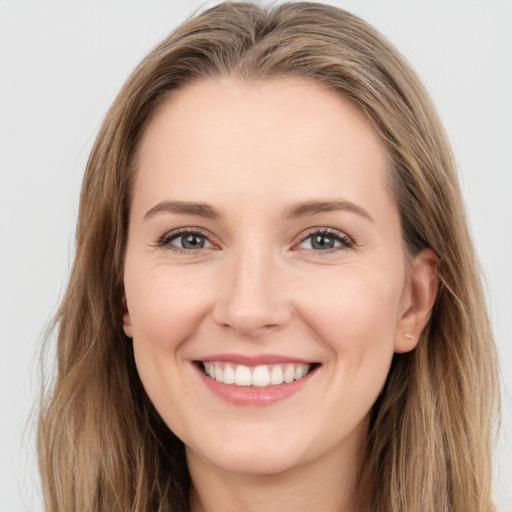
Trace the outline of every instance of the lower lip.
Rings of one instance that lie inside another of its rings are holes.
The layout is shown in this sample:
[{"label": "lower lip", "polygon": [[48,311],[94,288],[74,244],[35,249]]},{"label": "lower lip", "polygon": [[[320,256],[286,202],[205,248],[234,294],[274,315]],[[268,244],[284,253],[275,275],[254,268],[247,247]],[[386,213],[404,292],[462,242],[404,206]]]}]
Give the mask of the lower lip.
[{"label": "lower lip", "polygon": [[196,367],[200,377],[208,388],[216,395],[225,401],[238,406],[257,407],[268,406],[285,399],[299,392],[308,382],[316,369],[313,370],[301,379],[288,383],[284,383],[279,385],[264,387],[246,387],[226,384],[219,382],[204,374],[201,368]]}]

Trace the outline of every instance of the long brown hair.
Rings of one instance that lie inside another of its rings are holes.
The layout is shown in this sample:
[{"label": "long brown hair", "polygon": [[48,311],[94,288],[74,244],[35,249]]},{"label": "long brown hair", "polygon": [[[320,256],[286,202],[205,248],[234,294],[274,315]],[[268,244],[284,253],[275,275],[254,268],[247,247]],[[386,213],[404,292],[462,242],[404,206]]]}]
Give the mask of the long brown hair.
[{"label": "long brown hair", "polygon": [[428,246],[438,255],[440,290],[430,321],[413,352],[395,355],[387,382],[373,409],[365,451],[361,456],[358,489],[358,510],[378,512],[488,512],[494,509],[491,497],[492,437],[498,406],[496,354],[452,154],[444,132],[428,94],[401,55],[371,25],[338,8],[312,3],[288,3],[267,9],[250,3],[223,3],[189,19],[161,43],[138,66],[123,87],[106,116],[88,161],[81,194],[74,264],[67,291],[54,323],[58,335],[56,380],[44,391],[39,422],[39,458],[47,510],[54,512],[87,511],[186,511],[189,480],[183,445],[162,422],[143,389],[135,368],[131,342],[122,331],[123,261],[126,242],[133,157],[143,129],[159,104],[176,89],[210,76],[231,75],[249,81],[291,76],[317,81],[355,102],[365,112],[386,144],[390,161],[390,183],[400,210],[405,250],[411,255]]}]

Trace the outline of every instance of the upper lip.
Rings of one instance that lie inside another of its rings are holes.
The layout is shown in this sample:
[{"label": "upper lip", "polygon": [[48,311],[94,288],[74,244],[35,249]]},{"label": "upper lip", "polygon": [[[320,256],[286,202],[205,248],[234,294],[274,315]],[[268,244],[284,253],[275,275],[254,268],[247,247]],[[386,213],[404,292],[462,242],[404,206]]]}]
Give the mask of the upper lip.
[{"label": "upper lip", "polygon": [[219,361],[248,366],[253,366],[271,364],[284,364],[288,363],[309,364],[313,364],[314,361],[302,359],[302,358],[271,354],[251,355],[234,354],[224,353],[222,354],[212,354],[197,358],[196,361],[206,362]]}]

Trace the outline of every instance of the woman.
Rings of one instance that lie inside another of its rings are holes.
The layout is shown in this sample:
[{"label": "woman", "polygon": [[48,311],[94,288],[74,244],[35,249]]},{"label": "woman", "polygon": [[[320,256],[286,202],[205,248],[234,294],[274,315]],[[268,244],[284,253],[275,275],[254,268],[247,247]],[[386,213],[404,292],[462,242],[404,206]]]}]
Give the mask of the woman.
[{"label": "woman", "polygon": [[494,348],[450,147],[424,88],[396,50],[363,21],[337,8],[299,2],[266,9],[248,3],[219,5],[187,21],[156,48],[134,71],[110,109],[89,159],[81,197],[75,265],[59,315],[58,377],[40,417],[40,462],[48,510],[245,510],[442,511],[491,510],[491,438],[497,391]]}]

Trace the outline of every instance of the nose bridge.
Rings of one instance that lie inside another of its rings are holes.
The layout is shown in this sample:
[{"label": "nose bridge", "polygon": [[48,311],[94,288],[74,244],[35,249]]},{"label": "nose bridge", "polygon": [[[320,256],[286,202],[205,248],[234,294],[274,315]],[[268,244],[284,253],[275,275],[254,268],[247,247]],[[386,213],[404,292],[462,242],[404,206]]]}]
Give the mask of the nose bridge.
[{"label": "nose bridge", "polygon": [[258,243],[245,243],[233,250],[227,259],[221,297],[216,307],[215,316],[217,323],[228,326],[246,334],[254,332],[262,328],[277,327],[283,325],[288,320],[290,313],[281,281],[280,271],[276,255],[270,248]]}]

